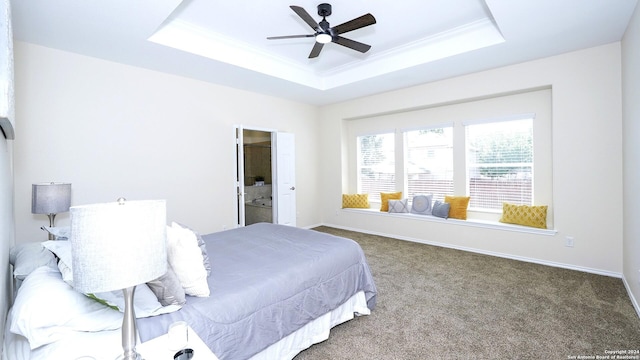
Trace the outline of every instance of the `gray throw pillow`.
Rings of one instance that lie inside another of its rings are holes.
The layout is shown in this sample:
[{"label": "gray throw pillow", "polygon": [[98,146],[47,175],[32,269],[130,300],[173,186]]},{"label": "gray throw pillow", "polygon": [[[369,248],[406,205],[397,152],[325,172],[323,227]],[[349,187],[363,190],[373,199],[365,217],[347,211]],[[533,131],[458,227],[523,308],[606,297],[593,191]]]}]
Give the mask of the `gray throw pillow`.
[{"label": "gray throw pillow", "polygon": [[391,213],[407,213],[409,212],[408,205],[408,199],[394,200],[388,200],[389,208],[388,212]]},{"label": "gray throw pillow", "polygon": [[428,195],[418,195],[414,196],[412,202],[411,213],[425,215],[431,215],[432,211],[432,202],[433,194]]},{"label": "gray throw pillow", "polygon": [[156,296],[161,305],[165,306],[174,305],[183,305],[186,301],[185,292],[177,276],[168,263],[167,265],[167,272],[157,279],[147,283],[147,285]]},{"label": "gray throw pillow", "polygon": [[450,205],[449,203],[440,202],[439,200],[436,200],[434,204],[433,203],[432,215],[438,217],[442,218],[447,219],[449,215]]}]

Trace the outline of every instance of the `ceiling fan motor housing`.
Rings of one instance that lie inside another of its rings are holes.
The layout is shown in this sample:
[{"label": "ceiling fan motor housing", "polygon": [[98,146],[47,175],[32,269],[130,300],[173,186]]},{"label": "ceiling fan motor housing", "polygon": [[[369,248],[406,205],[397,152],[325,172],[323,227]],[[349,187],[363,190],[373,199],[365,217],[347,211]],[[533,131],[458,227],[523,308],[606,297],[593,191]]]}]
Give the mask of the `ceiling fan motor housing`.
[{"label": "ceiling fan motor housing", "polygon": [[322,16],[323,17],[330,16],[332,13],[332,8],[331,4],[326,3],[322,3],[317,6],[318,10],[318,15]]}]

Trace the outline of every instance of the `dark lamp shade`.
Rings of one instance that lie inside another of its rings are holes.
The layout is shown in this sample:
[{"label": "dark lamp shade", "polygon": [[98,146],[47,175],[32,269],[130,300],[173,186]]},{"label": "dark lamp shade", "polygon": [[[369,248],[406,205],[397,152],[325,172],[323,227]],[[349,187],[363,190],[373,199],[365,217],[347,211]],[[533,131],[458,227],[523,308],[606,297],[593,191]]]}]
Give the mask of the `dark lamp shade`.
[{"label": "dark lamp shade", "polygon": [[31,212],[34,214],[56,214],[69,211],[71,200],[71,183],[52,183],[41,183],[32,185],[32,208]]}]

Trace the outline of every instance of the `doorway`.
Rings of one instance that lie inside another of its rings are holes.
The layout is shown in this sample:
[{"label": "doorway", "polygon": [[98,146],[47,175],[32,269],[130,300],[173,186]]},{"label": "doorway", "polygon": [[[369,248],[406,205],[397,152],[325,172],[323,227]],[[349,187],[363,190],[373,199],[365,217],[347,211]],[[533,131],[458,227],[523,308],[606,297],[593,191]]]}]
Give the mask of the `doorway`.
[{"label": "doorway", "polygon": [[260,222],[268,222],[287,225],[296,226],[295,167],[295,147],[293,134],[285,133],[262,129],[252,129],[236,126],[235,134],[236,138],[236,167],[237,223],[238,227]]},{"label": "doorway", "polygon": [[244,177],[244,191],[245,225],[249,225],[260,222],[273,222],[273,202],[272,149],[271,132],[243,129]]}]

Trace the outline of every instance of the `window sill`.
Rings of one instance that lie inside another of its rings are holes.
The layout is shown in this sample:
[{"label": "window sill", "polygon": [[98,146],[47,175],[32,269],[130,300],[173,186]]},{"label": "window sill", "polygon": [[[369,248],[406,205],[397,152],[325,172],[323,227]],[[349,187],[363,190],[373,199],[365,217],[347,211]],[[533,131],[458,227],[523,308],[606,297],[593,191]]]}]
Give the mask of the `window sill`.
[{"label": "window sill", "polygon": [[544,229],[505,223],[476,219],[472,219],[462,220],[449,218],[448,220],[430,215],[421,215],[409,213],[392,213],[382,212],[377,209],[343,208],[341,211],[379,216],[392,217],[422,221],[444,223],[455,225],[467,226],[492,229],[541,235],[552,236],[556,234],[558,230],[552,229]]}]

